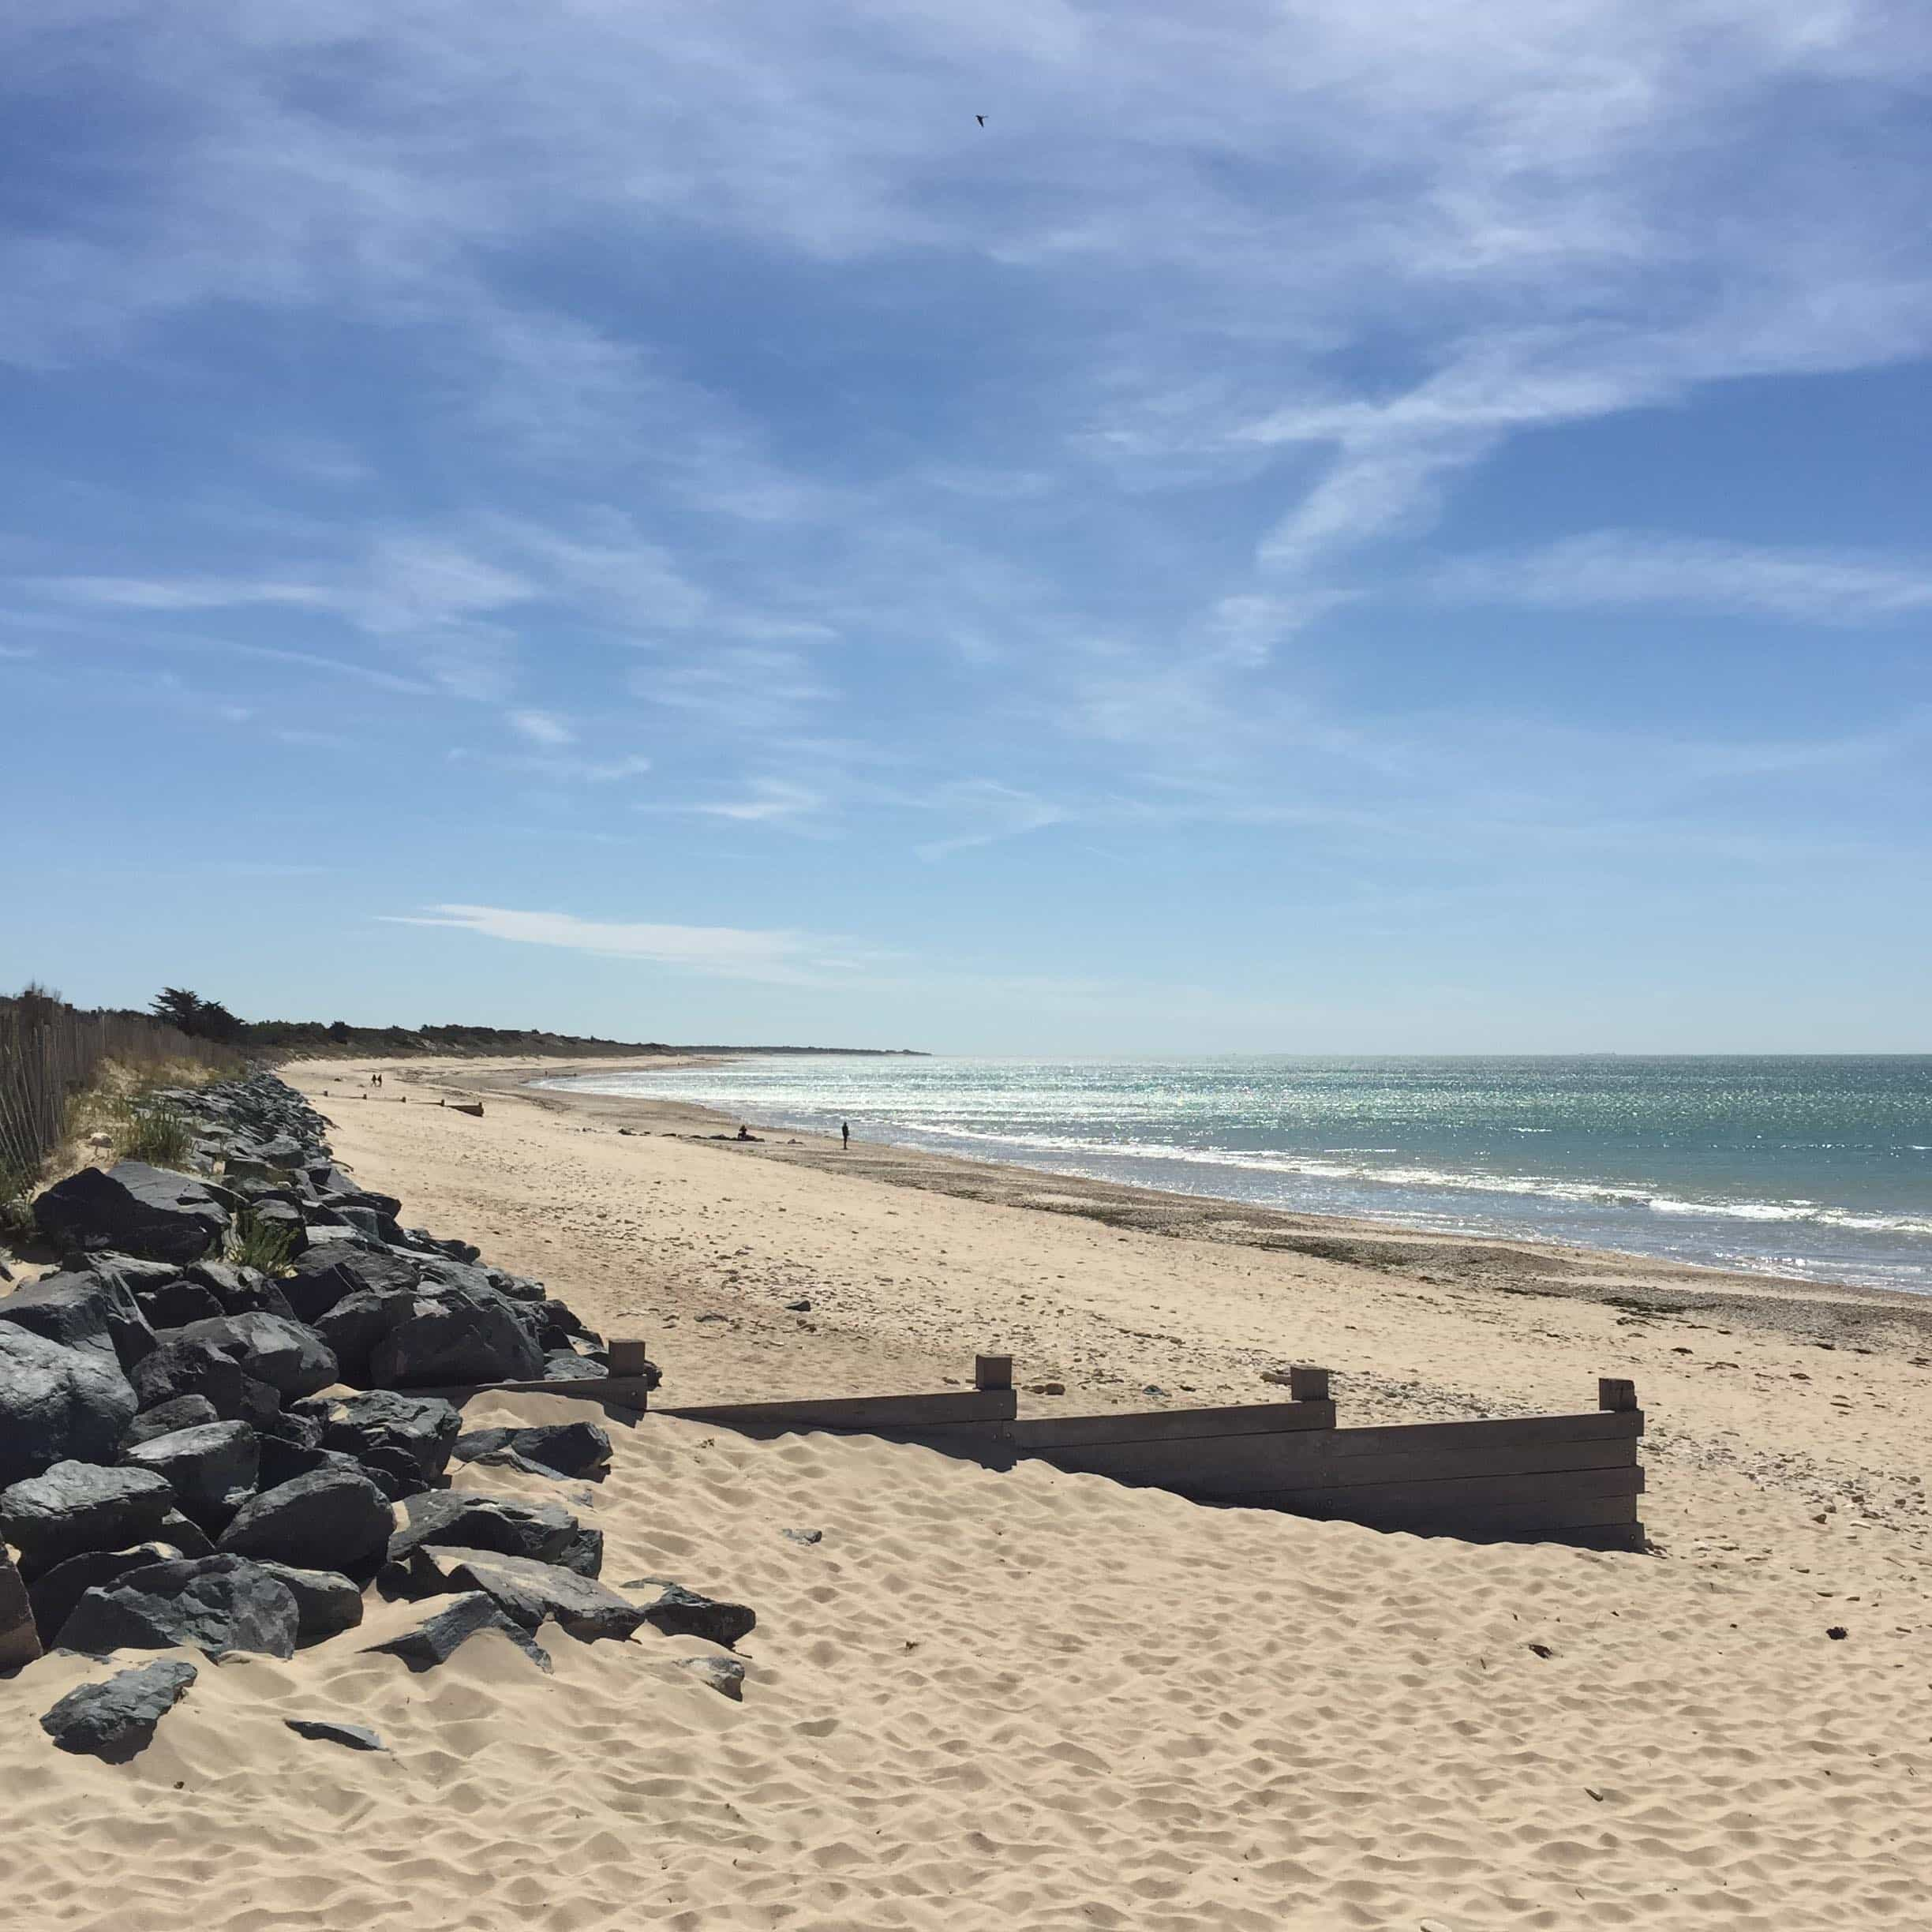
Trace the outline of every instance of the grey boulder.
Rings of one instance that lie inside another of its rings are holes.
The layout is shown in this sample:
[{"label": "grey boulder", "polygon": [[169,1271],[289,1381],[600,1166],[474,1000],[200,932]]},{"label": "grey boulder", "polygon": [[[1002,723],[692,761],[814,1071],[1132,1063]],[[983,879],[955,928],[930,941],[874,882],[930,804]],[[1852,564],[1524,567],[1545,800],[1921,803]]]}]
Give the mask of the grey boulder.
[{"label": "grey boulder", "polygon": [[324,1468],[260,1492],[243,1505],[219,1541],[223,1551],[305,1568],[333,1571],[353,1576],[373,1568],[384,1553],[394,1521],[390,1501],[367,1476],[342,1469]]},{"label": "grey boulder", "polygon": [[143,1412],[170,1405],[185,1397],[198,1396],[207,1401],[219,1419],[238,1419],[247,1406],[245,1374],[238,1359],[208,1339],[186,1339],[188,1330],[161,1331],[157,1348],[137,1365],[130,1380]]},{"label": "grey boulder", "polygon": [[115,1279],[88,1271],[57,1273],[18,1289],[0,1301],[0,1322],[12,1323],[66,1346],[93,1348],[112,1355],[125,1372],[155,1347],[154,1333],[133,1293]]},{"label": "grey boulder", "polygon": [[36,1578],[28,1589],[34,1621],[43,1646],[51,1649],[58,1642],[62,1628],[82,1595],[93,1587],[110,1584],[130,1571],[193,1555],[164,1536],[122,1549],[87,1552],[63,1561]]},{"label": "grey boulder", "polygon": [[645,1610],[598,1582],[552,1564],[497,1552],[428,1544],[415,1554],[419,1571],[433,1568],[451,1591],[481,1591],[522,1627],[534,1632],[545,1619],[554,1620],[571,1635],[586,1642],[599,1639],[624,1641],[646,1620]]},{"label": "grey boulder", "polygon": [[110,1468],[69,1459],[0,1491],[0,1530],[18,1552],[21,1572],[30,1581],[64,1560],[88,1551],[117,1548],[155,1536],[175,1497],[166,1478],[148,1470]]},{"label": "grey boulder", "polygon": [[205,1342],[238,1361],[245,1373],[271,1387],[285,1399],[310,1395],[337,1380],[339,1368],[335,1355],[316,1331],[287,1318],[264,1312],[245,1312],[192,1324],[180,1330],[167,1331],[163,1339],[172,1342]]},{"label": "grey boulder", "polygon": [[661,1579],[642,1579],[640,1584],[657,1584],[662,1593],[644,1609],[644,1619],[665,1635],[699,1637],[730,1649],[756,1626],[756,1613],[744,1604],[715,1600]]},{"label": "grey boulder", "polygon": [[0,1670],[12,1670],[37,1659],[43,1653],[43,1644],[28,1590],[10,1556],[0,1546]]},{"label": "grey boulder", "polygon": [[518,1427],[498,1427],[466,1432],[457,1438],[451,1451],[456,1459],[492,1466],[509,1466],[530,1473],[562,1478],[598,1478],[611,1461],[612,1443],[607,1431],[589,1421]]},{"label": "grey boulder", "polygon": [[110,1462],[137,1409],[135,1393],[114,1357],[99,1350],[63,1346],[17,1324],[0,1324],[0,1484],[9,1484],[69,1458]]},{"label": "grey boulder", "polygon": [[152,1470],[168,1481],[183,1513],[209,1534],[219,1534],[256,1489],[259,1473],[259,1441],[253,1429],[240,1421],[218,1421],[160,1436],[129,1448],[122,1456],[123,1468]]},{"label": "grey boulder", "polygon": [[122,1439],[122,1455],[142,1443],[175,1432],[196,1428],[221,1420],[213,1404],[202,1395],[191,1394],[175,1397],[137,1415]]},{"label": "grey boulder", "polygon": [[178,1328],[200,1320],[217,1318],[226,1311],[211,1291],[183,1275],[176,1275],[154,1286],[137,1290],[135,1299],[152,1327],[158,1330]]},{"label": "grey boulder", "polygon": [[118,1672],[101,1683],[80,1686],[61,1698],[43,1716],[39,1722],[58,1748],[72,1753],[95,1755],[111,1762],[125,1762],[148,1745],[160,1719],[173,1709],[197,1678],[197,1668],[180,1660],[163,1660]]},{"label": "grey boulder", "polygon": [[353,1580],[337,1572],[301,1568],[265,1559],[259,1566],[287,1588],[297,1603],[298,1640],[304,1643],[316,1642],[361,1624],[365,1610],[361,1590]]},{"label": "grey boulder", "polygon": [[552,1667],[549,1655],[486,1594],[478,1592],[454,1597],[443,1608],[402,1636],[368,1647],[370,1653],[399,1656],[414,1672],[425,1670],[446,1662],[469,1638],[490,1629],[505,1635],[547,1672]]},{"label": "grey boulder", "polygon": [[445,1386],[539,1378],[545,1372],[543,1354],[513,1303],[486,1286],[474,1288],[426,1283],[417,1294],[390,1309],[386,1331],[375,1344],[369,1357],[369,1378],[375,1384],[398,1387]]},{"label": "grey boulder", "polygon": [[294,1315],[278,1282],[258,1269],[208,1260],[193,1265],[186,1271],[187,1282],[207,1291],[217,1304],[215,1312],[233,1316],[255,1312],[271,1314],[288,1320]]},{"label": "grey boulder", "polygon": [[287,1657],[294,1653],[299,1626],[296,1600],[286,1586],[257,1564],[238,1555],[219,1553],[209,1557],[163,1562],[126,1572],[111,1583],[88,1589],[75,1605],[61,1631],[62,1648],[98,1656],[122,1649],[165,1649],[193,1646],[212,1653],[232,1649]]},{"label": "grey boulder", "polygon": [[576,1517],[552,1503],[530,1503],[500,1497],[444,1490],[413,1496],[403,1502],[405,1521],[388,1539],[388,1554],[391,1562],[400,1562],[421,1545],[436,1544],[525,1557],[540,1562],[556,1562],[577,1543],[581,1529]]},{"label": "grey boulder", "polygon": [[314,1324],[347,1297],[358,1294],[408,1294],[414,1289],[420,1275],[418,1265],[399,1256],[344,1242],[328,1241],[313,1245],[298,1260],[279,1285],[297,1319]]},{"label": "grey boulder", "polygon": [[197,1260],[222,1243],[229,1231],[230,1196],[189,1177],[130,1160],[105,1171],[87,1168],[44,1192],[35,1203],[36,1219],[51,1240],[65,1252],[117,1251],[138,1257],[185,1264]]},{"label": "grey boulder", "polygon": [[397,1479],[384,1486],[395,1496],[420,1491],[443,1474],[462,1425],[459,1413],[444,1398],[381,1389],[345,1397],[313,1397],[301,1405],[300,1413],[319,1423],[323,1447],[346,1454]]}]

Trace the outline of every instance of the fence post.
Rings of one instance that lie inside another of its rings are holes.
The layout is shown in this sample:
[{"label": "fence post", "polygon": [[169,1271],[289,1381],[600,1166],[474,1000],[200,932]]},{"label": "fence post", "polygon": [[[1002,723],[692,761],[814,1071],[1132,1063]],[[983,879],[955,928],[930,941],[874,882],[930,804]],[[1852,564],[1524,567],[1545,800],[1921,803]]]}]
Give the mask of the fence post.
[{"label": "fence post", "polygon": [[1301,1365],[1292,1365],[1290,1370],[1290,1399],[1296,1402],[1326,1401],[1330,1398],[1330,1372],[1327,1368]]},{"label": "fence post", "polygon": [[1013,1387],[1013,1359],[1009,1354],[979,1354],[975,1359],[975,1387],[980,1391],[1007,1391]]},{"label": "fence post", "polygon": [[1623,1412],[1636,1410],[1639,1407],[1634,1380],[1604,1377],[1599,1379],[1598,1389],[1599,1407],[1601,1410]]}]

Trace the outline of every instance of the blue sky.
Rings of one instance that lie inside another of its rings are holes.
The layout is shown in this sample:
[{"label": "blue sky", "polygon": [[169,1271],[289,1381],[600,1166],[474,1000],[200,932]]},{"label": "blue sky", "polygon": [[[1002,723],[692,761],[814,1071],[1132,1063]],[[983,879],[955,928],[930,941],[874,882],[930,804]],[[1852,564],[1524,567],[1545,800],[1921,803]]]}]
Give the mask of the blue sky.
[{"label": "blue sky", "polygon": [[792,6],[67,2],[0,27],[0,713],[2,972],[113,1003],[185,983],[250,1015],[495,1022],[650,1038],[856,1042],[973,1050],[1925,1050],[1931,1046],[1928,449],[1932,30],[1918,7],[1822,0],[1065,6],[1048,0]]}]

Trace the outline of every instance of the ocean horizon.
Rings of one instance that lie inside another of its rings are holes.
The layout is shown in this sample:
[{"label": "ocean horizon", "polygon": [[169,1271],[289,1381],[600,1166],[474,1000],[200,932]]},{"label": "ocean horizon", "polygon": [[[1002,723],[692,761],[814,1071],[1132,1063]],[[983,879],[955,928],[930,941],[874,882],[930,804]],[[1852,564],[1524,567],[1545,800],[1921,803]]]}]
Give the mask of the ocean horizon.
[{"label": "ocean horizon", "polygon": [[702,1103],[758,1126],[833,1133],[848,1119],[858,1138],[1292,1211],[1374,1219],[1425,1231],[1552,1241],[1803,1280],[1932,1293],[1932,1055],[1672,1056],[1602,1054],[1567,1056],[1245,1056],[1046,1058],[751,1057],[681,1069],[641,1069],[543,1080],[538,1084]]}]

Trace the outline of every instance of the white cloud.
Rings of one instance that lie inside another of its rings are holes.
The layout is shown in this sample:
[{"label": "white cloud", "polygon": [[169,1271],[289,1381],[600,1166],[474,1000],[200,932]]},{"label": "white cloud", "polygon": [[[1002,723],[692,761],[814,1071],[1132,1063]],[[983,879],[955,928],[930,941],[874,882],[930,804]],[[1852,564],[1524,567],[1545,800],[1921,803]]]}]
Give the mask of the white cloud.
[{"label": "white cloud", "polygon": [[1470,557],[1445,567],[1433,579],[1434,590],[1448,599],[1556,608],[1666,606],[1841,626],[1874,623],[1932,610],[1932,563],[1915,567],[1880,556],[1817,551],[1780,550],[1637,532],[1603,530],[1563,540],[1537,550]]},{"label": "white cloud", "polygon": [[629,960],[721,977],[773,984],[811,985],[835,977],[844,979],[864,957],[836,942],[788,930],[762,930],[660,923],[599,922],[559,912],[529,912],[474,905],[443,904],[415,916],[391,916],[386,923],[451,928],[495,938]]},{"label": "white cloud", "polygon": [[740,799],[692,804],[683,809],[700,814],[744,823],[769,824],[788,823],[820,812],[828,803],[822,793],[810,787],[789,781],[768,777],[753,780],[747,796]]},{"label": "white cloud", "polygon": [[520,710],[507,713],[506,721],[511,728],[531,742],[546,747],[564,747],[575,742],[576,733],[569,724],[555,713],[534,710]]}]

